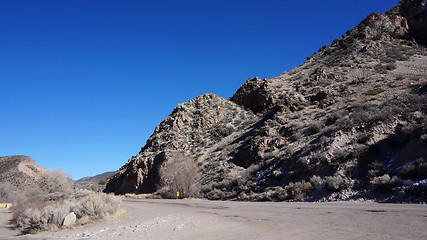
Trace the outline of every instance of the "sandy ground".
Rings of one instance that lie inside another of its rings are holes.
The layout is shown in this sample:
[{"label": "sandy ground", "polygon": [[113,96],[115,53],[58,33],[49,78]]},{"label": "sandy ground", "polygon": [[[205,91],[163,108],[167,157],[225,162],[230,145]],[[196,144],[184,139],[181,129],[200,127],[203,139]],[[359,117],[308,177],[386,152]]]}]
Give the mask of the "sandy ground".
[{"label": "sandy ground", "polygon": [[18,234],[19,232],[12,229],[11,230],[11,226],[9,226],[9,221],[11,217],[10,211],[9,210],[4,208],[0,208],[0,239],[8,239],[8,237],[13,236]]},{"label": "sandy ground", "polygon": [[26,236],[0,235],[5,239],[159,239],[305,239],[365,239],[427,239],[427,205],[382,204],[362,202],[301,203],[248,202],[177,200],[148,200],[124,199],[123,204],[129,214],[122,218],[89,226],[55,232],[47,232]]}]

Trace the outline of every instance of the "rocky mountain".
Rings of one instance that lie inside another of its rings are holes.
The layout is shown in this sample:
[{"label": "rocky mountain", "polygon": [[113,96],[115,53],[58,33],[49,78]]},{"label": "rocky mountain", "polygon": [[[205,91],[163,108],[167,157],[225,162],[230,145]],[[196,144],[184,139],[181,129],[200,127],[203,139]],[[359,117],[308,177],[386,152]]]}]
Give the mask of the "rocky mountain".
[{"label": "rocky mountain", "polygon": [[205,94],[180,105],[159,125],[138,154],[130,159],[107,184],[105,191],[120,194],[129,192],[138,193],[151,193],[165,187],[162,183],[162,169],[178,161],[195,163],[192,171],[185,174],[200,173],[192,184],[198,186],[198,195],[210,199],[270,200],[303,200],[310,201],[360,199],[371,199],[381,201],[427,201],[427,195],[427,88],[427,0],[406,0],[386,13],[373,13],[331,45],[322,47],[297,68],[271,79],[252,78],[242,85],[231,99],[224,99],[213,94]]},{"label": "rocky mountain", "polygon": [[10,156],[0,157],[0,183],[7,182],[11,184],[16,187],[27,186],[33,185],[37,177],[38,173],[46,171],[44,168],[36,164],[34,159],[30,157],[22,155],[16,155]]}]

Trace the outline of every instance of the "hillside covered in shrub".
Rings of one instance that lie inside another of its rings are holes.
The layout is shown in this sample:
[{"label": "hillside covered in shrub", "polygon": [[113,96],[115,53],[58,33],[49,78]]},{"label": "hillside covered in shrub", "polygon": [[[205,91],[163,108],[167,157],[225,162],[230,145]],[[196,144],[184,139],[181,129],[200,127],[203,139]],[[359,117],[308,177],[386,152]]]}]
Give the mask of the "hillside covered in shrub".
[{"label": "hillside covered in shrub", "polygon": [[[96,193],[89,191],[75,191],[75,182],[64,172],[60,170],[48,170],[36,164],[34,159],[30,157],[21,155],[0,157],[0,203],[12,203],[11,211],[13,216],[11,224],[23,233],[32,233],[40,231],[53,230],[88,224],[107,219],[117,215],[123,211],[120,208],[121,200],[120,198],[102,193]],[[64,219],[68,216],[74,216],[73,220],[68,222]]]},{"label": "hillside covered in shrub", "polygon": [[225,99],[210,93],[181,104],[159,125],[138,154],[130,159],[108,182],[105,191],[118,194],[129,193],[149,193],[156,192],[169,197],[179,190],[182,197],[195,196],[211,199],[318,201],[365,199],[393,202],[425,202],[427,198],[427,39],[427,0],[406,0],[386,13],[372,13],[339,39],[334,40],[331,45],[322,47],[297,68],[271,79],[251,78],[239,88],[232,98]]}]

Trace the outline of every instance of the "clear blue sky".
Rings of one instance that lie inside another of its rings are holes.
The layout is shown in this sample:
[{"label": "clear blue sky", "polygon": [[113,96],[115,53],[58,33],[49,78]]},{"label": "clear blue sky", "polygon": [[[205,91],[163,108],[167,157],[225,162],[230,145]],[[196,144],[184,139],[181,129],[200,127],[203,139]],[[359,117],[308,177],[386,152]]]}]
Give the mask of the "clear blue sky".
[{"label": "clear blue sky", "polygon": [[278,1],[274,0],[214,1],[117,1],[98,0],[46,1],[0,0],[0,156],[13,155],[28,155],[34,158],[37,164],[49,169],[63,169],[76,179],[118,169],[132,156],[137,154],[157,125],[180,103],[210,91],[227,99],[250,77],[274,77],[299,65],[310,55],[324,45],[328,45],[362,20],[371,12],[384,12],[397,4],[399,0],[325,1]]}]

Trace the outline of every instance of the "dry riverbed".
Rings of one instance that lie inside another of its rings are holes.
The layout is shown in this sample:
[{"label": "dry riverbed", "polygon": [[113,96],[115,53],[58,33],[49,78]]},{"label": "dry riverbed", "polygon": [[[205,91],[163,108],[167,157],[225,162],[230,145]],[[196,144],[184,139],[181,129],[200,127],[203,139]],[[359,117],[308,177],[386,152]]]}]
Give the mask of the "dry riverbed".
[{"label": "dry riverbed", "polygon": [[8,232],[9,236],[0,235],[0,239],[156,239],[320,239],[427,239],[427,205],[383,204],[364,202],[332,202],[328,203],[244,202],[222,201],[184,200],[174,200],[124,199],[123,204],[128,213],[125,217],[110,221],[72,229],[55,232],[45,232],[33,235],[19,236],[12,236],[14,232]]}]

